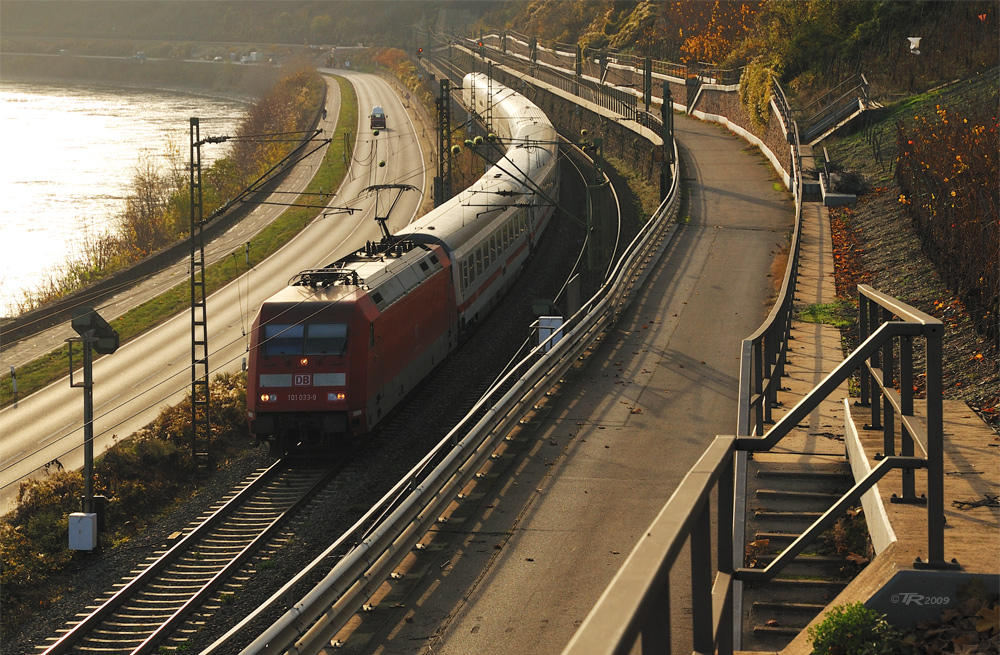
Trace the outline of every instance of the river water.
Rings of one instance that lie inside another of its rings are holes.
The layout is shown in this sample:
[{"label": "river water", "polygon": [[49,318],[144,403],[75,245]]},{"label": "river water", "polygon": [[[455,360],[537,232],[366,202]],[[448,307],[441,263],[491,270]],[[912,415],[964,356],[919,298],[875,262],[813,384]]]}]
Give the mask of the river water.
[{"label": "river water", "polygon": [[[143,90],[90,85],[70,86],[0,81],[0,144],[3,150],[0,173],[0,315],[12,315],[16,300],[57,274],[66,262],[78,257],[85,242],[108,231],[123,203],[122,199],[140,161],[150,158],[159,166],[169,166],[171,158],[185,167],[189,159],[190,117],[199,117],[201,137],[232,134],[246,106],[242,101],[171,91]],[[227,153],[225,144],[202,147],[202,166]]]}]

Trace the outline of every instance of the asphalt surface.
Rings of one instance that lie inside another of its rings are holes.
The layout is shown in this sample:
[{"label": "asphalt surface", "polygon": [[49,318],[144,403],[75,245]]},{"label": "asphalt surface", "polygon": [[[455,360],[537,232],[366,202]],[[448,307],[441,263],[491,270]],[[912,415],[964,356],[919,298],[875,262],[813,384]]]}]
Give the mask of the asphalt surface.
[{"label": "asphalt surface", "polygon": [[[676,127],[687,201],[681,211],[678,228],[633,304],[585,365],[558,388],[527,426],[516,433],[506,452],[468,492],[470,498],[454,506],[452,515],[425,539],[426,547],[403,562],[404,577],[340,635],[339,653],[412,654],[560,653],[643,533],[715,434],[735,433],[740,340],[759,327],[770,308],[773,292],[769,268],[790,234],[795,209],[787,193],[774,188],[769,169],[758,156],[745,153],[745,143],[720,128],[678,116]],[[673,604],[675,652],[690,651],[690,616],[683,602]],[[688,565],[680,562],[671,583],[684,586]]]},{"label": "asphalt surface", "polygon": [[[358,207],[353,214],[333,212],[315,221],[275,255],[207,299],[211,373],[240,371],[248,345],[250,324],[261,303],[285,285],[290,276],[305,268],[323,266],[381,236],[374,213],[386,214],[384,205],[376,206],[377,197],[363,190],[374,184],[405,181],[421,191],[404,193],[390,216],[389,227],[393,232],[417,217],[427,184],[428,156],[419,141],[424,126],[415,125],[394,90],[378,76],[338,71],[354,84],[359,104],[359,125],[355,134],[354,166],[330,205]],[[94,361],[94,453],[99,454],[119,437],[126,437],[150,422],[163,406],[182,402],[190,386],[191,322],[186,311],[120,348],[115,354]],[[13,505],[19,480],[44,471],[47,463],[57,461],[67,469],[83,466],[83,392],[70,387],[68,377],[0,411],[0,511],[8,511]],[[188,264],[185,260],[95,308],[105,319],[110,320],[188,277]],[[232,256],[243,257],[244,244],[278,215],[282,208],[264,205],[206,249],[207,263]],[[4,350],[2,367],[16,366],[62,346],[65,339],[76,334],[65,324]],[[303,162],[282,186],[286,190],[303,190],[326,152],[319,151]],[[333,134],[340,101],[337,83],[330,81],[324,133]],[[367,115],[373,105],[383,105],[389,117],[389,127],[375,137],[369,128]]]}]

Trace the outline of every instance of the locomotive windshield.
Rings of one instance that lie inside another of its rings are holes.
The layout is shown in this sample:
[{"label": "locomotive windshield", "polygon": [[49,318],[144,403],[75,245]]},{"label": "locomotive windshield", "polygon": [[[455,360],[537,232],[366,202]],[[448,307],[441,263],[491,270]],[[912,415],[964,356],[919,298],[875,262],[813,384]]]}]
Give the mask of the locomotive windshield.
[{"label": "locomotive windshield", "polygon": [[264,326],[264,340],[263,347],[265,356],[286,355],[342,355],[346,348],[347,325],[342,323],[277,324],[269,323]]},{"label": "locomotive windshield", "polygon": [[304,345],[304,354],[309,355],[335,354],[339,355],[343,353],[346,347],[347,325],[340,323],[333,324],[318,323],[314,324],[307,324]]}]

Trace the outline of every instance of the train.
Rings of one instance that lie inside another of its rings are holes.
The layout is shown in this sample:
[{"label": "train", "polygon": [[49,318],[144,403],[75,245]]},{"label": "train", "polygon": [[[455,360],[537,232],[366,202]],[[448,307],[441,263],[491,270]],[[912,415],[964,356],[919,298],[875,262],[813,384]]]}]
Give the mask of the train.
[{"label": "train", "polygon": [[462,80],[464,105],[488,120],[489,135],[475,142],[496,152],[497,160],[474,184],[391,236],[383,223],[383,238],[325,266],[301,271],[284,288],[264,302],[252,324],[248,363],[247,409],[250,432],[276,455],[337,456],[363,435],[371,433],[389,414],[461,341],[515,283],[555,211],[559,193],[557,135],[550,121],[532,101],[482,74],[469,74]]}]

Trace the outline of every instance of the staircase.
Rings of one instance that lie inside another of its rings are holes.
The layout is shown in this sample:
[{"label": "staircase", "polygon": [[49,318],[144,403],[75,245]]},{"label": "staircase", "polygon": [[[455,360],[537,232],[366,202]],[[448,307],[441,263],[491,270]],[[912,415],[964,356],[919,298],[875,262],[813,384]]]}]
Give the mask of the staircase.
[{"label": "staircase", "polygon": [[[763,569],[854,484],[846,457],[835,455],[806,455],[794,453],[756,453],[748,464],[747,539],[747,565]],[[846,585],[855,572],[855,565],[843,556],[836,556],[833,540],[828,531],[808,547],[771,582],[760,584],[747,584],[744,589],[743,650],[776,651],[788,644]]]},{"label": "staircase", "polygon": [[864,75],[858,74],[851,77],[821,96],[801,110],[797,111],[801,142],[811,147],[871,107],[869,95],[869,84]]}]

